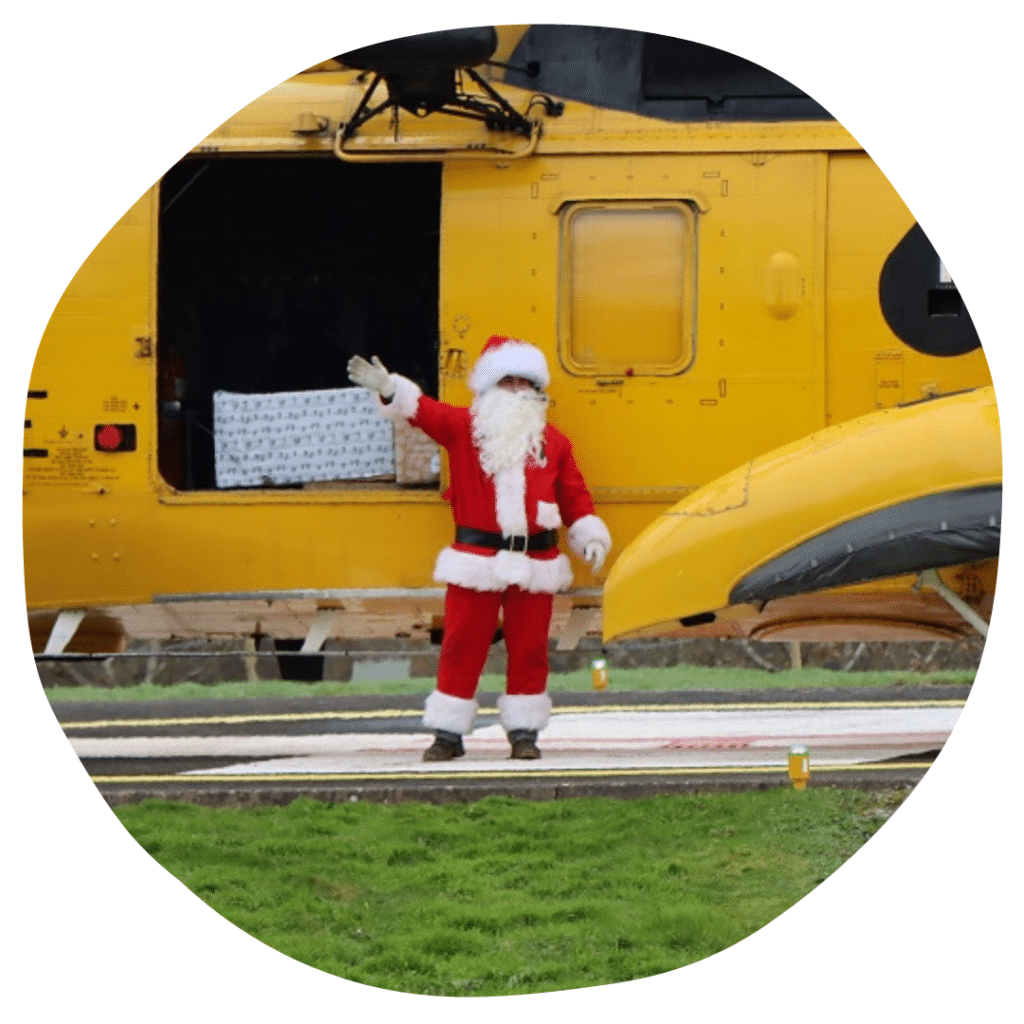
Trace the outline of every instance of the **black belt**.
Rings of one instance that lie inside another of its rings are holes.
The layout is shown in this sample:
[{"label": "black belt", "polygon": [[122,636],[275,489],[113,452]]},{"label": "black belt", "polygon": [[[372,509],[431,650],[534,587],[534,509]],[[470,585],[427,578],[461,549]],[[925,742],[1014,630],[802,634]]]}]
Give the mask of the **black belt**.
[{"label": "black belt", "polygon": [[496,550],[508,550],[516,552],[541,551],[549,550],[557,546],[558,534],[556,530],[548,530],[531,535],[515,535],[507,537],[500,534],[478,530],[474,528],[457,526],[455,538],[457,543],[489,548]]}]

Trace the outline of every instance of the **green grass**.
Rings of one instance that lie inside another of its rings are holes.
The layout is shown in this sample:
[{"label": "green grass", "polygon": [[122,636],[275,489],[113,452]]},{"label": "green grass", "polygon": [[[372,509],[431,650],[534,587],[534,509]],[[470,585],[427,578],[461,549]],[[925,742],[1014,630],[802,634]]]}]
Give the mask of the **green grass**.
[{"label": "green grass", "polygon": [[794,904],[859,848],[901,802],[907,790],[868,793],[830,789],[775,789],[760,792],[665,796],[628,801],[593,798],[534,803],[510,797],[490,797],[471,804],[323,804],[302,798],[283,808],[219,809],[156,801],[115,808],[122,823],[161,864],[222,915],[266,944],[315,968],[372,986],[421,994],[482,996],[568,989],[652,976],[704,958],[741,940]]},{"label": "green grass", "polygon": [[[715,668],[687,665],[665,668],[611,669],[609,691],[636,691],[709,690],[879,686],[937,684],[970,684],[974,678],[974,670],[920,673],[909,671],[866,672],[842,672],[814,667],[776,672],[742,668]],[[366,694],[427,694],[434,685],[430,678],[383,681],[302,683],[285,681],[230,682],[209,685],[190,682],[164,685],[142,683],[124,687],[99,687],[79,686],[47,688],[46,693],[51,701],[108,701],[253,698]],[[549,689],[553,692],[580,692],[593,690],[591,676],[589,670],[550,676]],[[481,680],[480,692],[499,693],[504,691],[504,676],[484,675]]]}]

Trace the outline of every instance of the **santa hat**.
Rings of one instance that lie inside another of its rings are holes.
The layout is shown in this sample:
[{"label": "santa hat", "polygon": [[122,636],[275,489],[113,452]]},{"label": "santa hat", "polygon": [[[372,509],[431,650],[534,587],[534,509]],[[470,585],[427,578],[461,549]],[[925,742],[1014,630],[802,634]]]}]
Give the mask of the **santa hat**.
[{"label": "santa hat", "polygon": [[541,389],[548,388],[550,378],[545,358],[542,352],[532,344],[508,337],[494,335],[489,338],[470,376],[469,384],[474,394],[481,394],[507,376],[519,377],[528,380]]}]

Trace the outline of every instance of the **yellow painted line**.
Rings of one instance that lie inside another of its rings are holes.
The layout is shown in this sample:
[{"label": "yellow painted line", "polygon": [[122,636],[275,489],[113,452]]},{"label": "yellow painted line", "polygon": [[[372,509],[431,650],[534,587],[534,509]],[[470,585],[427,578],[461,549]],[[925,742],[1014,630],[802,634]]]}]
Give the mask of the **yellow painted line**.
[{"label": "yellow painted line", "polygon": [[[338,711],[166,718],[108,719],[64,721],[60,723],[63,729],[133,728],[163,726],[229,725],[259,723],[402,718],[421,717],[423,712],[417,709],[382,709],[374,711]],[[552,714],[594,714],[624,712],[631,713],[705,711],[854,709],[941,707],[964,707],[965,700],[931,700],[875,702],[863,701],[731,703],[727,704],[677,704],[570,706],[552,708]],[[481,709],[482,714],[497,713],[491,709]]]},{"label": "yellow painted line", "polygon": [[963,707],[965,700],[951,700],[928,699],[916,701],[907,700],[893,701],[818,701],[715,703],[629,705],[568,706],[551,709],[553,714],[626,711],[631,712],[681,711],[708,711],[767,710],[778,709],[787,710],[856,709],[939,707]]},{"label": "yellow painted line", "polygon": [[[711,767],[632,769],[575,769],[540,771],[489,771],[460,773],[428,772],[294,774],[184,775],[89,776],[95,784],[183,782],[258,782],[397,781],[508,779],[586,777],[742,774],[778,774],[785,779],[785,766],[739,767]],[[897,764],[818,765],[814,767],[811,777],[817,772],[877,771],[930,768],[933,762],[904,762]]]},{"label": "yellow painted line", "polygon": [[382,718],[421,717],[423,712],[419,710],[384,709],[377,711],[300,712],[292,713],[211,716],[201,717],[124,719],[93,720],[61,722],[62,728],[108,728],[121,726],[136,727],[184,725],[239,724],[266,722],[287,722],[344,719],[348,720]]}]

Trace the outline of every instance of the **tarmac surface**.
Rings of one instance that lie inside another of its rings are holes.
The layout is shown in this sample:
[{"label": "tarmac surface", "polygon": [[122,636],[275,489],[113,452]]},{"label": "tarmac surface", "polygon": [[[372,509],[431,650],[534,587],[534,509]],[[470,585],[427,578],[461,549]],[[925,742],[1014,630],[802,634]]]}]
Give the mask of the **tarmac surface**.
[{"label": "tarmac surface", "polygon": [[484,694],[476,728],[465,740],[466,756],[448,763],[425,763],[419,758],[432,737],[420,724],[423,696],[362,696],[252,700],[56,703],[53,708],[78,756],[109,804],[158,798],[222,805],[282,804],[302,795],[325,801],[465,801],[496,793],[541,800],[586,795],[632,797],[660,793],[747,789],[791,784],[786,771],[789,746],[800,743],[810,747],[811,786],[880,787],[915,784],[943,746],[969,693],[969,686],[925,686],[916,687],[719,691],[554,693],[551,722],[538,741],[544,756],[539,761],[512,761],[494,706],[495,694]]}]

